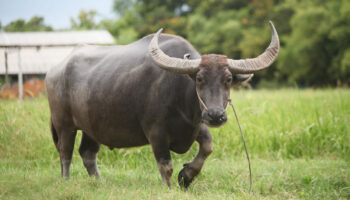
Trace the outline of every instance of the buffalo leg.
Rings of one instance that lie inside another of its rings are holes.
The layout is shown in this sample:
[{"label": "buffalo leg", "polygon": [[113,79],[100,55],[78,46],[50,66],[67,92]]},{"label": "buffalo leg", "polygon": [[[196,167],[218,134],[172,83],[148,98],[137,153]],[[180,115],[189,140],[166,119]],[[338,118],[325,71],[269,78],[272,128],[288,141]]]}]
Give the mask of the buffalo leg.
[{"label": "buffalo leg", "polygon": [[155,139],[151,141],[152,148],[157,162],[158,168],[160,172],[163,181],[167,184],[170,189],[171,187],[170,179],[171,177],[173,172],[173,168],[172,164],[171,157],[167,141],[166,139],[160,136],[161,137],[154,137]]},{"label": "buffalo leg", "polygon": [[199,173],[207,157],[211,154],[212,150],[212,137],[208,129],[205,125],[202,125],[199,131],[199,133],[196,139],[196,140],[199,144],[199,151],[198,153],[192,162],[184,164],[184,165],[183,169],[179,172],[178,179],[179,185],[186,188],[190,185],[193,180]]},{"label": "buffalo leg", "polygon": [[83,131],[81,143],[79,148],[79,152],[83,160],[83,163],[88,172],[89,175],[98,177],[101,175],[100,174],[97,167],[97,154],[99,150],[100,146],[100,144],[99,144],[93,140],[84,132]]},{"label": "buffalo leg", "polygon": [[58,148],[60,155],[61,167],[61,171],[62,177],[69,177],[69,171],[72,158],[76,133],[76,130],[64,129],[62,130],[58,130]]}]

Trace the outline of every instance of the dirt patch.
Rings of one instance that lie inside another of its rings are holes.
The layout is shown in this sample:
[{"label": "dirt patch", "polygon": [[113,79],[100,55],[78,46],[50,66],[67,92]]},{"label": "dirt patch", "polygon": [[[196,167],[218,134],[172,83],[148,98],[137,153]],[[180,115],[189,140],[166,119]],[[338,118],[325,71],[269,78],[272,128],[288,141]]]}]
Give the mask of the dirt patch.
[{"label": "dirt patch", "polygon": [[[36,79],[31,79],[23,84],[23,98],[34,98],[38,96],[41,93],[46,91],[45,82],[44,80],[38,79],[34,78]],[[5,99],[13,100],[18,99],[19,94],[18,89],[18,84],[12,84],[14,85],[6,84],[2,87],[2,88],[0,92],[0,98]]]}]

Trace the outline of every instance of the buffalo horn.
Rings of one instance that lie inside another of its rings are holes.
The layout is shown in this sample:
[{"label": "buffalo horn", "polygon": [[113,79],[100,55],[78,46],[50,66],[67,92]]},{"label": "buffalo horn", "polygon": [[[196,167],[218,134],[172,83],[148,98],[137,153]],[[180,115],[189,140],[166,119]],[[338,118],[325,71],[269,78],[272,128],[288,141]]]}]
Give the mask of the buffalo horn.
[{"label": "buffalo horn", "polygon": [[270,44],[264,53],[255,58],[245,59],[236,60],[232,59],[228,59],[229,69],[230,67],[231,72],[235,73],[244,74],[250,74],[259,71],[268,67],[272,64],[277,57],[280,48],[279,39],[277,32],[272,22],[271,21],[269,22],[272,33],[272,38]]},{"label": "buffalo horn", "polygon": [[181,74],[191,74],[197,72],[199,69],[199,65],[201,61],[201,59],[197,59],[193,60],[185,59],[180,58],[170,57],[163,52],[159,47],[158,44],[158,40],[159,36],[163,29],[160,29],[154,36],[150,43],[149,48],[149,53],[153,61],[160,67],[171,72],[173,72]]}]

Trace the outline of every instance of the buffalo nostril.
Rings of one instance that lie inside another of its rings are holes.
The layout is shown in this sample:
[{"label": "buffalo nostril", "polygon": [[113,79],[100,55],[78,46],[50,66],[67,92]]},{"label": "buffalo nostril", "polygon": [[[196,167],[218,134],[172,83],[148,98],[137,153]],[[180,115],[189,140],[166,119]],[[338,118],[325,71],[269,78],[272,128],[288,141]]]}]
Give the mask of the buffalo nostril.
[{"label": "buffalo nostril", "polygon": [[219,117],[219,121],[222,122],[226,122],[227,120],[227,118],[225,114],[223,114]]},{"label": "buffalo nostril", "polygon": [[220,117],[220,121],[222,122],[226,122],[227,121],[227,117],[224,115]]},{"label": "buffalo nostril", "polygon": [[213,123],[223,123],[227,121],[227,117],[225,113],[225,112],[220,109],[211,109],[213,110],[209,110],[209,113],[208,111],[207,115]]}]

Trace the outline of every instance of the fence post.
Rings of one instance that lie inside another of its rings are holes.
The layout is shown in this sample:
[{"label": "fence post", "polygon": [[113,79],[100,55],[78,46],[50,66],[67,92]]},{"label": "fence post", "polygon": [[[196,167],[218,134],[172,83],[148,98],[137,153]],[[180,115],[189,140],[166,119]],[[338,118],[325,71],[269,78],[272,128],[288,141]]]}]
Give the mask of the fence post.
[{"label": "fence post", "polygon": [[19,46],[18,48],[18,71],[19,69],[18,74],[18,83],[19,95],[19,99],[22,100],[23,98],[23,76],[22,71],[21,60],[21,56],[20,52],[21,48]]},{"label": "fence post", "polygon": [[5,84],[9,84],[8,75],[8,52],[6,47],[4,53],[5,68]]}]

